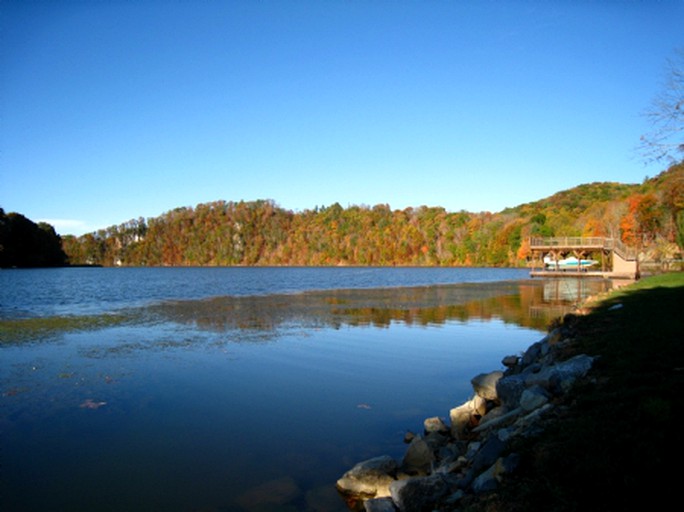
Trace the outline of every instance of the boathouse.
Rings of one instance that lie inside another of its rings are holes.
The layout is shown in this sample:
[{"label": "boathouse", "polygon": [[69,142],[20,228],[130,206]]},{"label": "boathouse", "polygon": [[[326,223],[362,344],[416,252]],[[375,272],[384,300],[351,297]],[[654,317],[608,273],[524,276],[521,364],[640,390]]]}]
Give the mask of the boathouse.
[{"label": "boathouse", "polygon": [[[636,249],[629,247],[619,240],[611,238],[599,237],[562,237],[538,238],[532,237],[530,241],[530,249],[532,254],[533,266],[531,273],[531,277],[568,276],[599,276],[620,279],[639,279],[639,272],[638,256]],[[573,255],[579,260],[585,259],[590,255],[598,255],[601,270],[590,269],[562,270],[547,267],[543,260],[544,256],[550,256],[555,262],[569,255]]]}]

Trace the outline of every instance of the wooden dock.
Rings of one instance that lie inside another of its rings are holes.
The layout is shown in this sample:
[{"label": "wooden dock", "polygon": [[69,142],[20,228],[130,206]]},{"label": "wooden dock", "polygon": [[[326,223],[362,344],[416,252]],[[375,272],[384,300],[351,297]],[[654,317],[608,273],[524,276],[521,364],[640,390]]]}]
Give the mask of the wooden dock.
[{"label": "wooden dock", "polygon": [[[619,240],[601,237],[554,237],[550,238],[530,238],[530,248],[533,258],[533,267],[530,273],[531,277],[575,277],[579,278],[598,277],[616,279],[637,279],[639,275],[639,268],[636,250],[627,246]],[[543,259],[544,255],[549,255],[556,261],[570,254],[581,260],[592,254],[599,254],[601,266],[601,271],[588,270],[586,271],[546,269]],[[538,261],[539,268],[535,267]]]},{"label": "wooden dock", "polygon": [[635,280],[635,274],[612,272],[614,271],[589,271],[585,272],[556,270],[534,269],[530,271],[530,277],[547,278],[559,277],[572,278],[593,278],[616,279],[624,279]]}]

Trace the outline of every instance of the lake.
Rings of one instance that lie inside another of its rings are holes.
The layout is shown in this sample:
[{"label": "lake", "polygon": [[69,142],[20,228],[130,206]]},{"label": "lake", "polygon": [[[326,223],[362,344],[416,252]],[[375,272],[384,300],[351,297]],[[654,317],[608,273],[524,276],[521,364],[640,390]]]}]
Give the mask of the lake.
[{"label": "lake", "polygon": [[66,268],[0,271],[0,509],[4,511],[330,511],[347,511],[334,486],[338,477],[358,461],[387,453],[401,459],[405,431],[420,432],[425,417],[448,417],[449,410],[471,397],[470,379],[479,372],[500,369],[502,356],[519,353],[542,337],[550,320],[583,298],[609,286],[604,280],[531,280],[523,269],[379,268]]}]

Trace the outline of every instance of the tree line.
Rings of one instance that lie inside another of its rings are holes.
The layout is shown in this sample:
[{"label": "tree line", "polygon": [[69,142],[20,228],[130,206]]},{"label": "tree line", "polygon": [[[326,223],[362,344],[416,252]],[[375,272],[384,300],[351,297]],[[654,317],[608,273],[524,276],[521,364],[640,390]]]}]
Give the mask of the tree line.
[{"label": "tree line", "polygon": [[338,203],[297,213],[281,208],[271,200],[230,202],[222,201],[175,209],[155,218],[137,219],[78,237],[66,236],[62,239],[48,223],[35,223],[18,213],[6,214],[0,207],[0,267],[74,265],[376,265],[516,266],[527,264],[531,256],[528,240],[532,236],[591,236],[615,238],[646,251],[650,259],[681,258],[684,245],[684,162],[681,158],[684,147],[681,137],[684,130],[684,50],[680,48],[668,63],[666,86],[645,114],[652,124],[651,132],[641,137],[641,150],[647,161],[668,161],[673,163],[669,169],[639,185],[611,183],[591,183],[561,192],[543,200],[507,209],[499,213],[447,212],[444,208],[423,206],[394,211],[387,205],[341,207]]},{"label": "tree line", "polygon": [[620,239],[626,243],[647,248],[653,258],[673,258],[684,248],[684,162],[639,185],[612,183],[591,183],[558,193],[548,198],[495,213],[449,212],[443,208],[423,206],[398,210],[382,204],[373,206],[355,205],[343,207],[337,203],[296,212],[282,208],[271,200],[241,201],[220,201],[178,208],[153,218],[140,218],[78,237],[66,236],[61,240],[70,264],[145,266],[246,266],[259,265],[321,266],[325,265],[410,266],[524,266],[531,257],[528,242],[530,236],[602,236]]}]

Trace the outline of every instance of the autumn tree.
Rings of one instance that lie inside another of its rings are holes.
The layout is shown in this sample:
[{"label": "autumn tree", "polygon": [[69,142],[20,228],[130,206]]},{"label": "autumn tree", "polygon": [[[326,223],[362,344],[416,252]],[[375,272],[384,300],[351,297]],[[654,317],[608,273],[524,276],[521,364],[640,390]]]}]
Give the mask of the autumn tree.
[{"label": "autumn tree", "polygon": [[337,203],[295,213],[281,208],[270,200],[229,202],[220,201],[175,209],[155,218],[131,221],[77,238],[71,237],[63,241],[72,262],[111,265],[197,265],[201,266],[264,265],[373,265],[522,266],[530,256],[529,237],[568,236],[622,236],[629,244],[636,244],[637,239],[673,242],[676,233],[684,233],[684,220],[681,178],[684,167],[675,167],[640,185],[593,183],[558,193],[546,199],[493,213],[448,212],[445,208],[423,206],[393,211],[388,204],[342,206]]},{"label": "autumn tree", "polygon": [[668,230],[667,237],[668,241],[676,243],[679,246],[680,250],[684,249],[684,162],[673,166],[655,179],[660,182],[659,187],[662,192],[661,196],[662,206],[667,218],[667,224]]},{"label": "autumn tree", "polygon": [[657,235],[661,220],[661,212],[656,194],[651,193],[635,194],[628,199],[629,211],[624,217],[621,224],[622,236],[622,240],[630,245],[634,245],[653,242]]}]

